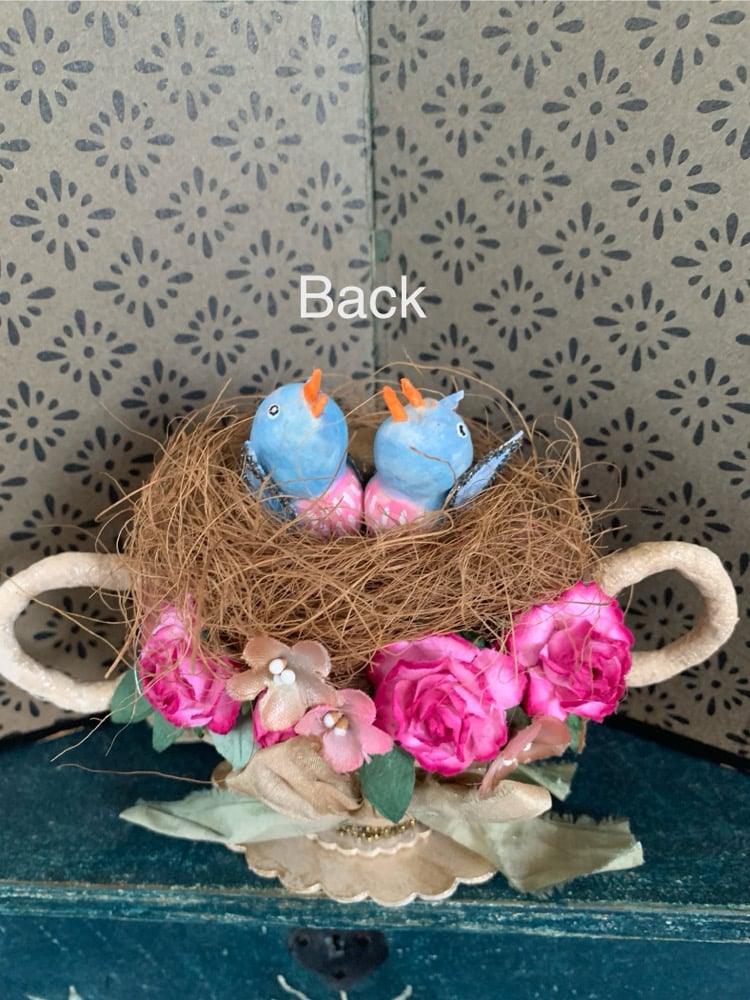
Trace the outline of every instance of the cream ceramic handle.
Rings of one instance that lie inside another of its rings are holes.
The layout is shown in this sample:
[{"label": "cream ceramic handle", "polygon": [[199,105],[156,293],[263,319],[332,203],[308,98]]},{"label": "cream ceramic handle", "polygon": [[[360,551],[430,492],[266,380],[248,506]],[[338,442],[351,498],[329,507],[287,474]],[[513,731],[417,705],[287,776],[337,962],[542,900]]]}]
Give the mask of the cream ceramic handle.
[{"label": "cream ceramic handle", "polygon": [[628,687],[641,687],[662,681],[708,658],[731,636],[738,619],[737,598],[732,581],[718,557],[711,551],[694,544],[672,541],[642,543],[609,555],[602,561],[597,574],[597,581],[604,591],[614,597],[627,588],[659,572],[674,570],[694,584],[703,601],[701,610],[691,630],[659,650],[634,652],[632,666],[627,678]]},{"label": "cream ceramic handle", "polygon": [[0,673],[11,682],[32,695],[64,709],[83,714],[106,711],[117,683],[115,679],[90,682],[77,680],[56,669],[45,667],[22,649],[17,639],[14,627],[18,618],[33,597],[54,589],[97,588],[123,592],[129,588],[129,575],[117,556],[100,553],[81,553],[67,552],[42,559],[8,579],[0,587]]}]

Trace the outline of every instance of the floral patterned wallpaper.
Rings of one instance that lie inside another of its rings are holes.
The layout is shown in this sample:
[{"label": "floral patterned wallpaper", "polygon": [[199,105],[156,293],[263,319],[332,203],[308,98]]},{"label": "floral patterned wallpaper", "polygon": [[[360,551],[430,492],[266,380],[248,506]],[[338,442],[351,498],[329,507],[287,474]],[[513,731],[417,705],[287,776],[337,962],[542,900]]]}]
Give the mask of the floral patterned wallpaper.
[{"label": "floral patterned wallpaper", "polygon": [[[267,392],[280,381],[305,377],[315,364],[334,371],[328,382],[363,384],[372,371],[373,347],[370,329],[337,321],[316,323],[299,319],[299,278],[307,272],[325,272],[338,285],[367,281],[369,263],[369,136],[364,122],[368,83],[367,10],[357,4],[112,2],[5,3],[0,6],[0,265],[0,513],[3,569],[7,573],[63,549],[91,550],[101,528],[96,515],[146,478],[170,421],[217,396]],[[28,612],[20,632],[39,658],[93,675],[110,659],[120,630],[107,625],[115,613],[81,592],[70,592]],[[30,700],[0,679],[0,734],[51,725],[60,712]],[[104,530],[102,542],[110,549],[116,542],[119,521]]]},{"label": "floral patterned wallpaper", "polygon": [[[750,12],[740,2],[402,2],[86,2],[8,2],[0,7],[0,294],[0,515],[6,573],[63,548],[92,548],[98,512],[143,480],[171,420],[221,392],[255,394],[318,366],[365,394],[376,368],[410,359],[424,366],[424,381],[447,389],[454,379],[436,368],[462,368],[504,389],[527,417],[557,414],[573,422],[583,443],[584,488],[604,504],[618,497],[610,545],[673,537],[710,545],[727,562],[741,595],[743,626],[723,653],[668,684],[629,695],[626,717],[726,756],[750,757],[750,685],[747,599],[750,543],[744,523],[750,449],[747,298],[750,288],[750,225],[744,195],[750,162],[748,79]],[[95,674],[108,659],[109,609],[73,592],[27,614],[23,634],[40,656]],[[423,284],[426,316],[380,321],[300,318],[300,275],[325,272],[336,289],[348,284]],[[639,644],[659,645],[691,624],[696,611],[693,594],[666,576],[637,588],[628,616]],[[52,724],[56,715],[0,681],[0,725],[5,733]],[[102,540],[115,544],[116,523]]]},{"label": "floral patterned wallpaper", "polygon": [[[750,756],[750,670],[748,666],[748,532],[743,514],[750,491],[750,363],[747,300],[750,293],[750,225],[745,192],[750,173],[750,117],[747,100],[750,11],[745,4],[722,2],[375,3],[370,14],[374,117],[374,211],[385,280],[409,272],[432,296],[427,320],[383,322],[377,330],[377,360],[381,365],[407,356],[426,366],[458,366],[506,391],[527,417],[561,416],[573,423],[582,441],[584,491],[621,509],[606,516],[612,549],[645,540],[677,539],[709,545],[727,562],[741,595],[743,623],[724,652],[669,683],[630,693],[623,710],[632,724],[659,725],[675,742],[696,741],[726,755]],[[659,646],[691,625],[697,609],[691,589],[667,575],[637,587],[627,618],[640,646]],[[445,390],[452,380],[441,371],[434,381]],[[476,394],[476,384],[458,377],[458,383]]]}]

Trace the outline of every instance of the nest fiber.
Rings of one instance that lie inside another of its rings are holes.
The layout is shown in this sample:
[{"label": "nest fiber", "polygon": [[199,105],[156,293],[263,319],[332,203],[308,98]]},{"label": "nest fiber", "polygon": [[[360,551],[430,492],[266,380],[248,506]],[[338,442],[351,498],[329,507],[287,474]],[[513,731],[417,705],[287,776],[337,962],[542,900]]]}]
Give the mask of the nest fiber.
[{"label": "nest fiber", "polygon": [[[390,643],[436,633],[471,630],[492,638],[506,630],[512,615],[561,591],[592,572],[596,561],[589,510],[577,495],[578,451],[574,440],[538,448],[530,430],[530,442],[501,472],[494,483],[466,508],[447,511],[436,522],[392,528],[375,536],[359,535],[325,540],[295,522],[278,522],[261,502],[248,493],[240,473],[240,453],[253,416],[225,404],[184,423],[166,445],[149,481],[136,494],[124,558],[132,579],[133,631],[165,602],[195,609],[196,627],[210,650],[238,656],[250,636],[266,633],[290,645],[304,638],[319,640],[331,654],[334,680],[349,680],[364,668],[374,650]],[[372,426],[386,415],[348,416],[354,446],[371,436]],[[477,456],[500,442],[484,425],[471,424]]]}]

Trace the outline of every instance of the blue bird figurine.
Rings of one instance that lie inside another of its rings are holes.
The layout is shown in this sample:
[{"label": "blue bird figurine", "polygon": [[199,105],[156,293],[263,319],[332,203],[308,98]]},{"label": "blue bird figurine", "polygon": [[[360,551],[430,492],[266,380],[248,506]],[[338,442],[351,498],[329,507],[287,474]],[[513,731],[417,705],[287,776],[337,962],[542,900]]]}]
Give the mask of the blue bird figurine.
[{"label": "blue bird figurine", "polygon": [[242,474],[248,488],[262,498],[276,515],[286,519],[296,518],[322,535],[335,536],[359,532],[362,524],[363,492],[359,476],[347,457],[348,433],[345,415],[338,405],[320,390],[321,370],[316,368],[306,382],[287,384],[276,389],[265,398],[254,415],[249,436],[244,445]]},{"label": "blue bird figurine", "polygon": [[365,488],[364,511],[366,526],[373,532],[397,525],[403,525],[429,512],[469,503],[489,484],[497,471],[521,445],[523,436],[520,432],[473,464],[473,445],[468,427],[455,410],[463,397],[463,390],[438,400],[424,398],[408,379],[401,378],[401,389],[408,403],[402,404],[394,390],[386,385],[381,392],[391,415],[379,426],[374,439],[373,454],[376,472]]}]

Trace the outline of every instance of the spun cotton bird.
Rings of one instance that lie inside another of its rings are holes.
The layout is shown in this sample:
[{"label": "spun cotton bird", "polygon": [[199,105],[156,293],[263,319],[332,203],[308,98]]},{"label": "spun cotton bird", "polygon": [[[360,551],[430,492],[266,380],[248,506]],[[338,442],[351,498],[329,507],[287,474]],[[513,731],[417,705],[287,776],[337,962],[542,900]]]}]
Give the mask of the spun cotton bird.
[{"label": "spun cotton bird", "polygon": [[242,474],[248,488],[262,498],[276,515],[286,519],[295,518],[326,537],[360,532],[362,523],[363,491],[359,476],[347,456],[348,432],[345,414],[332,399],[320,391],[321,369],[315,369],[307,381],[287,384],[276,389],[265,398],[254,415],[249,436],[244,444]]},{"label": "spun cotton bird", "polygon": [[373,455],[376,472],[365,488],[364,503],[365,522],[369,530],[374,532],[396,525],[403,525],[431,511],[437,511],[446,506],[458,506],[468,503],[489,484],[497,471],[521,445],[524,433],[520,432],[473,465],[473,445],[468,427],[456,410],[463,397],[462,390],[438,400],[423,397],[408,379],[401,378],[401,388],[407,403],[403,405],[394,389],[387,386],[381,390],[390,415],[379,427],[374,438]]}]

